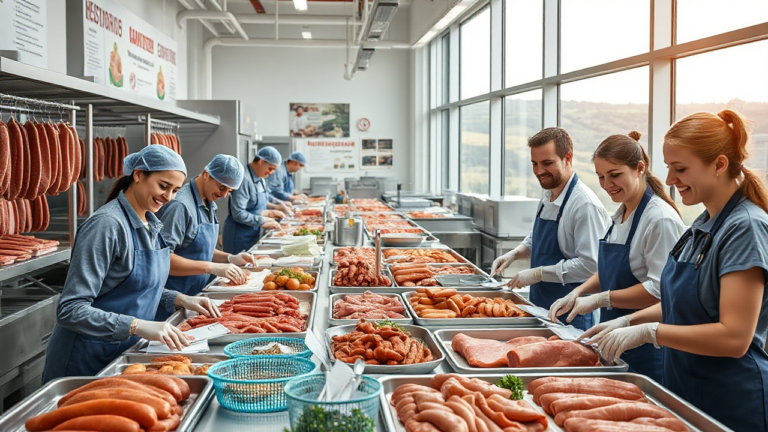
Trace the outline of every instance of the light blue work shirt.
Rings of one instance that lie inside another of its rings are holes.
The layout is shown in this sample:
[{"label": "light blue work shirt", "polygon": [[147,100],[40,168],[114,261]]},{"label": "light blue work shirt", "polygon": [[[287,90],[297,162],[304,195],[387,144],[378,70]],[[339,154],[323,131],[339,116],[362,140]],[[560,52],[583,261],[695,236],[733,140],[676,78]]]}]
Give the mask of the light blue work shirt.
[{"label": "light blue work shirt", "polygon": [[287,171],[286,161],[276,168],[273,174],[268,177],[268,182],[271,195],[283,201],[290,201],[293,191],[286,191],[287,178],[292,175]]},{"label": "light blue work shirt", "polygon": [[[109,341],[121,341],[130,337],[129,329],[134,317],[106,311],[93,307],[92,303],[97,296],[103,295],[118,286],[129,277],[133,270],[134,252],[132,236],[130,230],[134,230],[141,247],[145,249],[157,249],[156,242],[163,225],[154,214],[147,212],[146,217],[149,226],[148,230],[121,191],[118,198],[102,206],[79,227],[73,249],[68,273],[57,308],[58,324],[68,329],[88,336],[102,338]],[[174,302],[179,292],[163,289],[159,307],[170,311],[174,311]],[[129,226],[117,200],[122,203],[129,215],[130,222]]]},{"label": "light blue work shirt", "polygon": [[229,196],[229,211],[230,215],[235,222],[246,225],[256,227],[260,227],[263,221],[263,217],[259,214],[252,214],[247,209],[254,208],[258,199],[258,192],[257,187],[261,187],[268,192],[268,187],[264,179],[257,177],[250,164],[247,164],[246,168],[249,172],[243,179],[241,187],[231,192]]},{"label": "light blue work shirt", "polygon": [[198,235],[199,227],[195,197],[200,205],[198,205],[203,223],[213,223],[217,207],[216,202],[210,202],[206,205],[195,184],[195,179],[183,186],[172,201],[162,207],[157,213],[158,218],[162,221],[161,235],[167,246],[173,251],[177,249],[189,247]]}]

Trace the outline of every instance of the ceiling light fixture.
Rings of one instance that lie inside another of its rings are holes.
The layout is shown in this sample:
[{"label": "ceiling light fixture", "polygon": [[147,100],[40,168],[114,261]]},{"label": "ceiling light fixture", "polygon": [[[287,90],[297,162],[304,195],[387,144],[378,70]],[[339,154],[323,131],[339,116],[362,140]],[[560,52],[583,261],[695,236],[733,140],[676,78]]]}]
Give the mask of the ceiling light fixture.
[{"label": "ceiling light fixture", "polygon": [[359,48],[357,58],[354,67],[353,71],[366,71],[370,63],[370,59],[371,59],[376,50],[373,48],[364,48]]},{"label": "ceiling light fixture", "polygon": [[307,5],[307,0],[293,0],[293,3],[296,10],[301,11],[306,11],[308,6]]},{"label": "ceiling light fixture", "polygon": [[303,40],[304,39],[312,39],[312,35],[311,31],[309,27],[304,26],[303,28],[302,26],[302,32],[301,32]]},{"label": "ceiling light fixture", "polygon": [[478,1],[476,0],[462,0],[454,5],[447,13],[424,34],[414,46],[416,48],[426,45],[428,43],[438,34],[453,23],[457,18]]},{"label": "ceiling light fixture", "polygon": [[385,35],[399,6],[399,0],[376,0],[372,8],[372,11],[366,24],[365,31],[364,29],[365,40],[373,42],[374,41],[381,41]]}]

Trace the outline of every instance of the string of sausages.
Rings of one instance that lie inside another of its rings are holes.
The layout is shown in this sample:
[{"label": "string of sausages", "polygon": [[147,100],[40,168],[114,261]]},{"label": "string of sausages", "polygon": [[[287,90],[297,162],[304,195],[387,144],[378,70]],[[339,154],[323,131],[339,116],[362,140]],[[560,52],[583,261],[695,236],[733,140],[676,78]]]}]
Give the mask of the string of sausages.
[{"label": "string of sausages", "polygon": [[177,135],[158,133],[152,133],[150,137],[151,144],[159,144],[169,148],[173,150],[181,156],[181,146],[180,141]]},{"label": "string of sausages", "polygon": [[[119,178],[123,175],[122,170],[123,160],[128,156],[129,152],[127,141],[124,137],[118,136],[117,138],[107,137],[100,137],[94,138],[93,154],[94,168],[94,181],[101,182],[106,178],[111,179]],[[84,180],[86,175],[84,163],[80,173],[80,178]],[[84,142],[80,144],[84,149]]]}]

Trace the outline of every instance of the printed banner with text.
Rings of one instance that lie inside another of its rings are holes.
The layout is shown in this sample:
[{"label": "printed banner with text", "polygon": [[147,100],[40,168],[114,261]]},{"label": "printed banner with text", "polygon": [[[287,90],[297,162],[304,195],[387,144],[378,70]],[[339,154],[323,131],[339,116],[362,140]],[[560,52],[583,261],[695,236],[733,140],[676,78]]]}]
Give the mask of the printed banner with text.
[{"label": "printed banner with text", "polygon": [[307,139],[305,147],[306,155],[309,162],[306,167],[307,172],[318,173],[326,173],[355,171],[358,168],[357,163],[359,155],[357,140],[321,140]]},{"label": "printed banner with text", "polygon": [[93,76],[96,83],[132,92],[158,100],[176,99],[176,61],[177,45],[175,41],[111,0],[85,0],[83,4],[84,20],[84,75]]}]

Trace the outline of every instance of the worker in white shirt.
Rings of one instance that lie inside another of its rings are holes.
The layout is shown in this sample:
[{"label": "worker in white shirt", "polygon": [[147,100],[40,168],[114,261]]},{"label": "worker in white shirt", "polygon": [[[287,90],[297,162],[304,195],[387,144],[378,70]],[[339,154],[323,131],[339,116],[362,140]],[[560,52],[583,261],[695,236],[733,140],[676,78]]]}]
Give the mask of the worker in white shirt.
[{"label": "worker in white shirt", "polygon": [[291,130],[293,134],[301,136],[305,135],[308,124],[306,115],[304,115],[304,110],[302,106],[297,106],[295,109],[295,114],[294,116]]},{"label": "worker in white shirt", "polygon": [[[547,309],[557,300],[567,295],[594,274],[597,270],[599,243],[606,231],[610,220],[608,213],[593,191],[579,179],[573,170],[573,141],[563,128],[551,127],[542,130],[529,139],[533,171],[544,191],[536,217],[533,231],[518,247],[496,259],[492,266],[491,275],[499,274],[517,259],[531,258],[531,268],[520,272],[507,283],[510,288],[530,287],[530,299],[535,305]],[[572,320],[572,325],[585,330],[593,325],[592,315],[581,315]],[[563,322],[567,315],[559,317]]]}]

